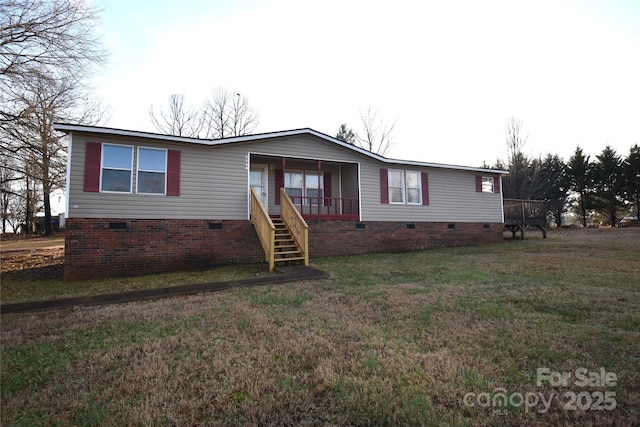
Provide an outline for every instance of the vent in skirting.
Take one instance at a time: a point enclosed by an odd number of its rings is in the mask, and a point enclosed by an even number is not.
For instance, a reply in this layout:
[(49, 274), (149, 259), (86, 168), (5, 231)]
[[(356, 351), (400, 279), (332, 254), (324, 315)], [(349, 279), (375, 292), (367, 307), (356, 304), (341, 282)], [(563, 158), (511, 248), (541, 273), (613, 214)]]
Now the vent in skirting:
[(223, 229), (223, 224), (221, 223), (209, 223), (209, 229)]
[(364, 230), (366, 228), (364, 223), (356, 223), (355, 226), (356, 230)]
[(448, 229), (455, 229), (455, 224), (453, 223), (449, 223), (448, 225)]
[(116, 230), (123, 230), (127, 229), (127, 223), (125, 222), (110, 222), (109, 225), (109, 229)]
[(483, 227), (483, 229), (488, 230), (490, 229), (490, 224), (484, 224)]
[(413, 223), (407, 223), (406, 226), (407, 229), (415, 229), (415, 224)]

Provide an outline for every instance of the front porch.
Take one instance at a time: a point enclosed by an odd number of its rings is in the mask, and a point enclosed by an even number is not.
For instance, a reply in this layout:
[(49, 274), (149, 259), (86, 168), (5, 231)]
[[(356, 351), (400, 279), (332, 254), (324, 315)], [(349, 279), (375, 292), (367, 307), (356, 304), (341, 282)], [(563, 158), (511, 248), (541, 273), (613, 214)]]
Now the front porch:
[(263, 154), (249, 154), (250, 187), (256, 191), (263, 206), (269, 216), (279, 216), (281, 205), (280, 188), (284, 189), (293, 204), (304, 219), (311, 220), (335, 220), (356, 221), (360, 220), (359, 173), (359, 164), (324, 160), (282, 157)]

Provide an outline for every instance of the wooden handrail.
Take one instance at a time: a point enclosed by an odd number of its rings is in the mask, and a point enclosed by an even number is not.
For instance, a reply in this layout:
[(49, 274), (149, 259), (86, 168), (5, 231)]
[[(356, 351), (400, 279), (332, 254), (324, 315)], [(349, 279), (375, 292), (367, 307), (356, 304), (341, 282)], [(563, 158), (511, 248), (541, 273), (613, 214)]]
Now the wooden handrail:
[(275, 267), (275, 227), (265, 208), (262, 204), (259, 197), (254, 188), (251, 188), (251, 192), (250, 196), (251, 200), (250, 208), (251, 212), (251, 220), (256, 230), (265, 253), (265, 259), (269, 264), (269, 272), (273, 271)]
[(535, 225), (536, 224), (546, 224), (546, 201), (542, 200), (505, 199), (504, 198), (503, 204), (505, 223), (509, 224), (511, 223)]
[(323, 218), (332, 217), (352, 217), (358, 215), (358, 198), (352, 198), (324, 197), (312, 196), (289, 196), (300, 212), (303, 217)]
[(283, 220), (289, 229), (299, 249), (302, 253), (304, 257), (304, 261), (305, 265), (309, 265), (308, 236), (308, 225), (289, 197), (284, 188), (280, 188), (280, 212)]

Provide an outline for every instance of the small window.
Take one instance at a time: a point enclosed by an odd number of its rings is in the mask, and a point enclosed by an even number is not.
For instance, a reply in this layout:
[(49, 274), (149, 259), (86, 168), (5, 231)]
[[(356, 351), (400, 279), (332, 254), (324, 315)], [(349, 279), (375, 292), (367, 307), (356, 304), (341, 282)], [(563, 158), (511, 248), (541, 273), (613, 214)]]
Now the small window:
[(420, 172), (410, 171), (405, 171), (406, 180), (406, 184), (407, 204), (422, 204), (421, 177)]
[(285, 171), (284, 184), (286, 193), (290, 196), (295, 204), (299, 204), (303, 202), (306, 205), (317, 205), (319, 201), (319, 197), (323, 197), (323, 173), (304, 171)]
[(404, 171), (398, 170), (389, 170), (388, 174), (389, 178), (389, 182), (388, 186), (389, 190), (389, 203), (405, 203), (404, 192)]
[(416, 171), (390, 170), (388, 172), (389, 203), (406, 204), (422, 204), (421, 173)]
[(166, 179), (167, 151), (163, 149), (144, 148), (140, 147), (138, 151), (137, 189), (137, 193), (150, 194), (165, 194)]
[(112, 192), (123, 192), (130, 193), (132, 190), (132, 174), (133, 152), (133, 147), (129, 146), (125, 146), (104, 144), (102, 151), (101, 191)]
[(322, 197), (322, 175), (316, 172), (305, 172), (305, 188), (309, 203), (313, 205), (317, 205), (319, 201), (319, 197)]
[[(285, 171), (284, 184), (286, 193), (291, 197), (299, 197), (303, 195), (303, 173), (300, 171)], [(298, 202), (298, 200), (294, 200), (294, 204)]]
[(482, 179), (482, 192), (493, 193), (494, 191), (494, 181), (493, 177), (489, 177), (483, 176)]

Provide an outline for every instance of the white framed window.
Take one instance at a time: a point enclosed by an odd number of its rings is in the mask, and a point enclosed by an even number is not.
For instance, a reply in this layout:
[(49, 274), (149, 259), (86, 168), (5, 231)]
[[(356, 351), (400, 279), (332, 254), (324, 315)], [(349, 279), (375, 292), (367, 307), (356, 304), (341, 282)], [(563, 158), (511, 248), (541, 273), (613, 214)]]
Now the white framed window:
[(422, 204), (422, 190), (421, 173), (416, 171), (392, 170), (391, 168), (388, 172), (388, 181), (389, 203), (394, 204)]
[(314, 172), (305, 172), (305, 196), (312, 198), (308, 200), (309, 204), (316, 205), (319, 203), (319, 199), (317, 197), (323, 197), (323, 186), (322, 173)]
[(493, 193), (494, 191), (494, 178), (491, 176), (483, 176), (482, 179), (482, 192)]
[[(309, 197), (311, 199), (304, 199), (304, 204), (308, 205), (309, 204), (317, 205), (318, 201), (317, 197), (323, 197), (323, 174), (321, 173), (309, 171), (286, 171), (285, 173), (284, 180), (285, 190), (290, 197), (299, 196)], [(300, 202), (295, 199), (296, 204)]]
[(303, 186), (304, 182), (303, 175), (303, 171), (285, 171), (284, 178), (284, 185), (286, 193), (291, 197), (296, 196), (303, 196), (304, 187)]
[(422, 204), (421, 174), (420, 172), (414, 171), (405, 171), (406, 196), (407, 204)]
[(166, 194), (167, 150), (154, 148), (138, 147), (137, 160), (137, 193), (144, 194)]
[(400, 170), (393, 170), (389, 169), (388, 174), (389, 201), (391, 203), (405, 204), (405, 190), (404, 171)]
[(103, 144), (102, 148), (101, 171), (101, 191), (106, 192), (115, 192), (132, 193), (133, 150), (133, 146)]

